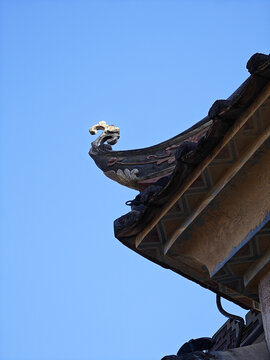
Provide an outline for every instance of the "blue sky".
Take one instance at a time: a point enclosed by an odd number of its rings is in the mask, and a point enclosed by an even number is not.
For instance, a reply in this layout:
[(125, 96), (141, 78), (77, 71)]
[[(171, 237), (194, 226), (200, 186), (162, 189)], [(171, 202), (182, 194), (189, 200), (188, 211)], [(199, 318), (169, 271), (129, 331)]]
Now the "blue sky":
[[(135, 192), (109, 180), (95, 166), (87, 154), (93, 138), (88, 133), (89, 127), (102, 120), (120, 127), (121, 137), (115, 149), (131, 149), (152, 145), (176, 135), (205, 116), (215, 99), (227, 98), (248, 76), (245, 66), (248, 59), (255, 52), (269, 53), (270, 17), (270, 2), (261, 0), (253, 1), (148, 1), (88, 1), (76, 0), (56, 1), (1, 0), (1, 200), (0, 279), (0, 360), (157, 360), (166, 354), (176, 353), (180, 345), (192, 338), (211, 335), (227, 320), (216, 310), (214, 294), (185, 279), (142, 258), (119, 243), (113, 236), (113, 220), (129, 210), (123, 202), (136, 196)], [(225, 308), (238, 314), (246, 313), (236, 306), (224, 301)]]

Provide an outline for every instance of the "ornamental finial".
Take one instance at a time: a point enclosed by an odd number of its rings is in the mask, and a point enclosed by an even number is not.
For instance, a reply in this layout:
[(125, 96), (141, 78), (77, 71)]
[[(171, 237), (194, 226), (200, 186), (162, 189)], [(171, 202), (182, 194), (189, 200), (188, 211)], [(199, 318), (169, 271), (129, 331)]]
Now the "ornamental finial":
[(109, 125), (104, 121), (100, 121), (99, 123), (93, 126), (89, 129), (90, 134), (93, 135), (97, 134), (98, 129), (99, 130), (103, 130), (102, 134), (91, 144), (98, 148), (104, 147), (103, 146), (106, 141), (109, 145), (115, 145), (120, 137), (120, 130), (119, 128), (114, 126), (115, 125)]

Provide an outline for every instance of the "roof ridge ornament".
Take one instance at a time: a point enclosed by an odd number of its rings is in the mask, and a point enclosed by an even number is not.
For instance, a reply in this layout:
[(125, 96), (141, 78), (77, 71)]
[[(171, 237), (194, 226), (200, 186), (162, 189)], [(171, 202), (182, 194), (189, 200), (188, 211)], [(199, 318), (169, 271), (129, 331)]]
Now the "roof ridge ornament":
[[(115, 145), (120, 137), (120, 129), (117, 127), (113, 125), (109, 125), (104, 121), (100, 121), (99, 123), (93, 126), (89, 129), (90, 134), (93, 135), (97, 134), (98, 129), (99, 130), (103, 130), (103, 131), (99, 137), (93, 142), (92, 143), (92, 147), (90, 151), (92, 152), (92, 153), (96, 151), (105, 150), (107, 151), (112, 149), (111, 145)], [(107, 142), (107, 144), (104, 143)]]

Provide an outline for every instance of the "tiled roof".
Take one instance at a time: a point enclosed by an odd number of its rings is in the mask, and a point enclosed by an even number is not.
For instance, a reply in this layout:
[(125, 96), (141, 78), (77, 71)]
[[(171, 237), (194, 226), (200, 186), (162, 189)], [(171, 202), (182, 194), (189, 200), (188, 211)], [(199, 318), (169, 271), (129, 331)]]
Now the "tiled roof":
[[(116, 220), (114, 224), (115, 235), (122, 243), (141, 255), (162, 266), (170, 269), (229, 299), (246, 308), (259, 309), (257, 293), (253, 293), (243, 287), (243, 279), (238, 277), (238, 273), (232, 274), (230, 267), (227, 280), (223, 269), (214, 269), (210, 278), (202, 268), (196, 275), (194, 271), (194, 264), (188, 262), (188, 258), (183, 262), (170, 256), (170, 250), (175, 241), (180, 235), (185, 237), (185, 241), (194, 235), (186, 230), (194, 224), (194, 219), (211, 203), (213, 199), (235, 175), (239, 168), (239, 162), (245, 165), (246, 159), (243, 151), (251, 139), (262, 136), (259, 145), (268, 138), (257, 132), (256, 127), (260, 123), (258, 109), (266, 110), (264, 118), (266, 122), (270, 105), (269, 97), (270, 91), (270, 55), (256, 54), (248, 61), (247, 66), (251, 73), (249, 78), (226, 100), (217, 100), (210, 109), (208, 116), (203, 123), (212, 122), (205, 135), (195, 142), (185, 141), (180, 144), (176, 150), (175, 155), (177, 162), (172, 174), (145, 189), (131, 204), (133, 210)], [(239, 252), (239, 263), (244, 270), (244, 264)]]
[[(260, 219), (259, 225), (254, 224), (255, 230), (247, 224), (243, 231), (252, 230), (248, 235), (248, 242), (251, 238), (254, 244), (250, 247), (247, 242), (241, 243), (242, 248), (232, 245), (233, 251), (228, 257), (206, 266), (207, 262), (203, 262), (208, 256), (207, 252), (212, 245), (212, 239), (217, 223), (212, 224), (214, 217), (205, 220), (213, 230), (209, 229), (213, 233), (200, 233), (200, 224), (208, 210), (216, 206), (219, 200), (226, 201), (227, 183), (233, 184), (234, 188), (246, 180), (242, 173), (249, 172), (250, 160), (262, 155), (265, 148), (269, 149), (270, 70), (270, 55), (254, 54), (248, 62), (247, 67), (250, 77), (226, 100), (217, 100), (210, 109), (207, 117), (186, 131), (167, 141), (152, 147), (127, 151), (112, 151), (110, 146), (104, 143), (113, 144), (119, 139), (120, 129), (102, 122), (90, 129), (93, 134), (98, 129), (104, 129), (102, 135), (92, 143), (90, 154), (96, 163), (108, 177), (126, 186), (140, 190), (140, 194), (132, 201), (127, 202), (131, 207), (131, 211), (114, 222), (115, 236), (125, 245), (146, 258), (164, 267), (168, 268), (242, 306), (248, 309), (259, 309), (257, 289), (251, 286), (254, 275), (254, 271), (244, 275), (251, 262), (258, 262), (265, 250), (265, 241), (269, 232), (268, 218)], [(194, 244), (194, 233), (197, 239), (203, 238), (209, 246), (204, 248), (204, 259), (197, 260), (198, 256), (192, 258), (186, 248), (190, 247), (190, 238)], [(239, 218), (237, 203), (234, 209), (234, 215), (229, 213), (227, 217)], [(216, 241), (226, 242), (221, 235)], [(219, 212), (215, 214), (215, 221), (219, 220)], [(265, 209), (261, 208), (258, 213), (264, 214)], [(242, 217), (240, 223), (246, 221), (247, 217)], [(218, 226), (222, 232), (224, 223)], [(187, 244), (184, 253), (182, 244)], [(260, 230), (259, 237), (254, 235)], [(242, 176), (237, 182), (237, 175)], [(227, 212), (231, 211), (227, 205)], [(264, 161), (268, 161), (267, 155)]]

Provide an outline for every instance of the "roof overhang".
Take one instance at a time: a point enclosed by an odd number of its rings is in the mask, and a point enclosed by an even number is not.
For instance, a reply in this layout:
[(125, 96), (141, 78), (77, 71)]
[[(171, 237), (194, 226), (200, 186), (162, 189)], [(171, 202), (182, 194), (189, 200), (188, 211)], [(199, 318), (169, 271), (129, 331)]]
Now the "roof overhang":
[(120, 137), (120, 129), (102, 122), (89, 129), (93, 135), (100, 129), (104, 132), (93, 142), (89, 153), (96, 163), (107, 176), (121, 184), (141, 191), (139, 197), (129, 203), (133, 210), (116, 220), (114, 224), (115, 235), (122, 243), (146, 258), (164, 267), (168, 268), (242, 306), (259, 310), (258, 295), (258, 283), (263, 275), (270, 267), (270, 92), (270, 55), (254, 54), (246, 65), (251, 75), (227, 100), (216, 100), (205, 118), (186, 131), (160, 144), (142, 149), (123, 151), (112, 151), (111, 145), (115, 144)]
[(227, 100), (217, 101), (209, 111), (209, 117), (213, 123), (203, 143), (194, 150), (183, 155), (178, 162), (168, 183), (148, 200), (147, 206), (142, 212), (132, 211), (115, 221), (115, 235), (123, 243), (141, 255), (194, 281), (205, 287), (246, 308), (259, 309), (257, 285), (261, 275), (267, 270), (270, 262), (270, 226), (269, 222), (270, 209), (270, 64), (268, 59), (256, 67), (249, 79)]

